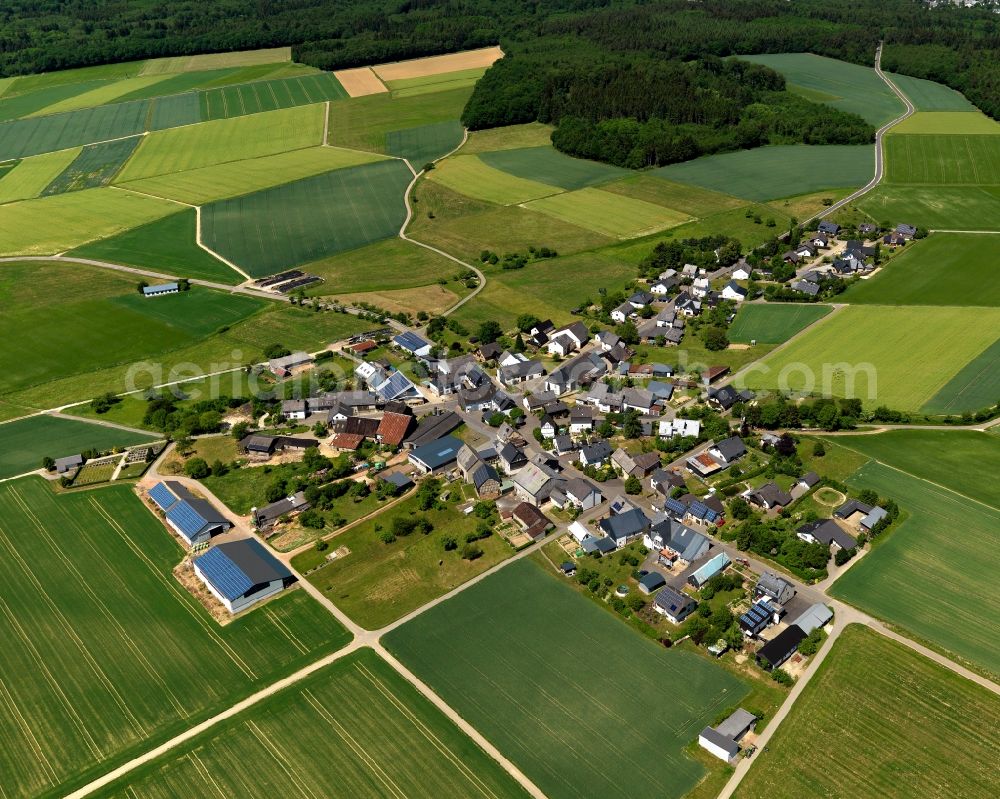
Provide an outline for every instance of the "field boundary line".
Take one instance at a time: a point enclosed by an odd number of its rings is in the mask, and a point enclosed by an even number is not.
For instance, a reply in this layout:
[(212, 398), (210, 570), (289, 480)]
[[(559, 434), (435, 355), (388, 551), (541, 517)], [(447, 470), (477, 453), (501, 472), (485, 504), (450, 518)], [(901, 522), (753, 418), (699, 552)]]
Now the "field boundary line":
[(0, 677), (0, 698), (15, 718), (25, 737), (30, 743), (32, 748), (40, 763), (48, 771), (52, 783), (58, 782), (58, 777), (47, 755), (42, 748), (34, 732), (21, 711), (13, 695), (4, 680)]
[(231, 261), (204, 244), (202, 236), (202, 206), (195, 206), (196, 214), (196, 242), (197, 246), (228, 266), (249, 281), (253, 280), (252, 276)]
[(964, 234), (983, 234), (1000, 235), (1000, 230), (967, 230), (945, 229), (932, 229), (928, 232), (933, 233)]
[(270, 619), (278, 630), (299, 650), (300, 654), (307, 654), (308, 650), (283, 622), (278, 619), (271, 608), (267, 608), (266, 614)]
[(224, 792), (212, 776), (199, 757), (196, 752), (193, 751), (188, 754), (188, 759), (203, 778), (207, 784), (211, 784), (215, 789), (220, 799), (228, 799), (228, 795)]
[(300, 779), (285, 757), (260, 729), (253, 720), (248, 719), (245, 723), (247, 727), (265, 750), (285, 773), (294, 785), (303, 793), (315, 799), (319, 799), (310, 787)]

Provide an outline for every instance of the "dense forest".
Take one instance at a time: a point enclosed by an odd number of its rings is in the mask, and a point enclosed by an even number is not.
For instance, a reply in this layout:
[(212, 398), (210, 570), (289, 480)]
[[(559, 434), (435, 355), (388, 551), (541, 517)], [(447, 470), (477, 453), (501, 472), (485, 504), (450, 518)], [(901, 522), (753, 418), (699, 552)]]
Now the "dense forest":
[(485, 127), (538, 118), (558, 123), (557, 144), (567, 150), (620, 163), (664, 163), (689, 154), (784, 141), (837, 142), (863, 140), (870, 134), (859, 121), (788, 95), (766, 71), (727, 66), (726, 57), (743, 53), (808, 51), (870, 65), (878, 42), (884, 39), (883, 67), (907, 74), (934, 79), (958, 89), (990, 115), (1000, 118), (1000, 18), (991, 9), (930, 5), (920, 0), (212, 0), (8, 0), (0, 5), (0, 74), (10, 75), (153, 57), (292, 44), (297, 60), (326, 69), (427, 55), (501, 42), (507, 54), (477, 86), (464, 115), (469, 127)]

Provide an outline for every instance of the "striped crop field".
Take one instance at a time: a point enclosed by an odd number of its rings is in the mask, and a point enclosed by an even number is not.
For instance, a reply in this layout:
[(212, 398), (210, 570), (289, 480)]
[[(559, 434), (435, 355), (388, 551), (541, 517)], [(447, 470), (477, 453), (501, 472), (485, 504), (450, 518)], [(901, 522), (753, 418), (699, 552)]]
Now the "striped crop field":
[(332, 170), (382, 160), (383, 156), (373, 153), (329, 147), (310, 147), (257, 158), (228, 162), (186, 171), (146, 178), (121, 184), (126, 188), (144, 193), (198, 205), (230, 197), (235, 197)]
[(886, 137), (887, 182), (893, 184), (943, 185), (1000, 185), (1000, 136), (976, 134), (971, 135), (896, 134)]
[(273, 274), (285, 268), (317, 260), (396, 235), (406, 217), (403, 195), (413, 175), (400, 160), (388, 160), (369, 164), (336, 170), (230, 200), (225, 200), (205, 206), (202, 213), (204, 243), (254, 276)]
[(211, 120), (228, 118), (346, 98), (348, 94), (330, 72), (297, 77), (249, 82), (200, 92), (202, 119)]
[(179, 206), (169, 201), (137, 195), (111, 188), (98, 188), (13, 203), (0, 207), (0, 256), (55, 254), (177, 212)]
[(527, 796), (518, 784), (371, 649), (364, 649), (344, 657), (297, 684), (101, 791), (99, 797), (166, 799), (178, 796), (435, 797), (439, 799), (504, 799)]
[[(747, 685), (711, 662), (690, 653), (667, 650), (624, 624), (533, 563), (522, 559), (434, 608), (387, 635), (386, 647), (490, 740), (551, 799), (572, 797), (633, 796), (681, 797), (697, 783), (705, 769), (683, 751), (707, 723), (730, 707), (736, 706), (747, 693)], [(677, 691), (656, 691), (657, 685), (685, 686)], [(595, 758), (593, 747), (584, 742), (593, 742), (604, 754)]]
[(139, 90), (146, 90), (163, 81), (168, 76), (164, 75), (147, 76), (147, 75), (110, 82), (85, 92), (74, 95), (42, 108), (33, 113), (32, 116), (46, 115), (66, 112), (113, 103), (124, 96)]
[(426, 163), (443, 157), (457, 148), (462, 142), (464, 129), (459, 119), (440, 122), (386, 132), (385, 152), (390, 155), (408, 159), (413, 167), (419, 171)]
[(319, 145), (322, 139), (324, 106), (316, 105), (281, 110), (249, 116), (211, 121), (201, 124), (156, 132), (147, 136), (119, 175), (118, 183), (196, 169), (221, 163), (249, 159)]
[(35, 198), (59, 175), (74, 161), (81, 152), (81, 148), (72, 148), (65, 150), (30, 157), (22, 160), (12, 169), (0, 178), (0, 203)]
[(294, 590), (221, 628), (171, 574), (183, 553), (159, 521), (127, 486), (115, 486), (58, 497), (39, 477), (0, 484), (0, 549), (7, 565), (0, 589), (0, 633), (7, 644), (0, 652), (0, 671), (4, 676), (0, 698), (0, 773), (4, 774), (4, 794), (11, 799), (63, 794), (76, 785), (174, 735), (258, 689), (347, 643), (348, 634), (301, 590)]

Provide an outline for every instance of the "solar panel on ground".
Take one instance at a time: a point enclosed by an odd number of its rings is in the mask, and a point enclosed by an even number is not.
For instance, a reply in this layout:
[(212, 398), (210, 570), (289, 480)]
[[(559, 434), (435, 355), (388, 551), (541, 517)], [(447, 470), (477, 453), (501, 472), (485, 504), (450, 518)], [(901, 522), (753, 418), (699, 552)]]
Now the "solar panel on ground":
[(309, 275), (296, 279), (278, 286), (278, 291), (282, 293), (287, 293), (294, 290), (314, 283), (321, 282), (321, 278)]

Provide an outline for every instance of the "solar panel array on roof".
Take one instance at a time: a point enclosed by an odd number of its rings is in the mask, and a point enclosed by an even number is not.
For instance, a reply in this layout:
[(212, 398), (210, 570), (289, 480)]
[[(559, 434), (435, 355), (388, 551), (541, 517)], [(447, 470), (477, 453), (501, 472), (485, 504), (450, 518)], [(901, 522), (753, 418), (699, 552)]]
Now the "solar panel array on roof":
[(708, 507), (699, 501), (693, 501), (688, 505), (687, 512), (697, 519), (704, 519), (710, 511)]
[(215, 547), (194, 561), (205, 577), (223, 596), (232, 601), (244, 595), (252, 588), (254, 584), (244, 571), (231, 561), (219, 547)]
[(395, 372), (382, 384), (376, 390), (377, 395), (385, 401), (390, 401), (399, 397), (411, 390), (413, 386), (412, 382), (401, 372)]
[(672, 498), (668, 498), (663, 505), (666, 512), (682, 516), (686, 513), (687, 508), (683, 503), (676, 499)]
[(739, 619), (740, 626), (752, 634), (756, 634), (767, 626), (772, 617), (772, 611), (760, 602), (754, 604), (751, 608), (741, 615)]
[(204, 528), (208, 522), (186, 502), (178, 502), (166, 512), (166, 517), (190, 543)]
[(150, 497), (160, 509), (166, 511), (179, 501), (164, 483), (161, 482), (154, 486), (149, 492)]

